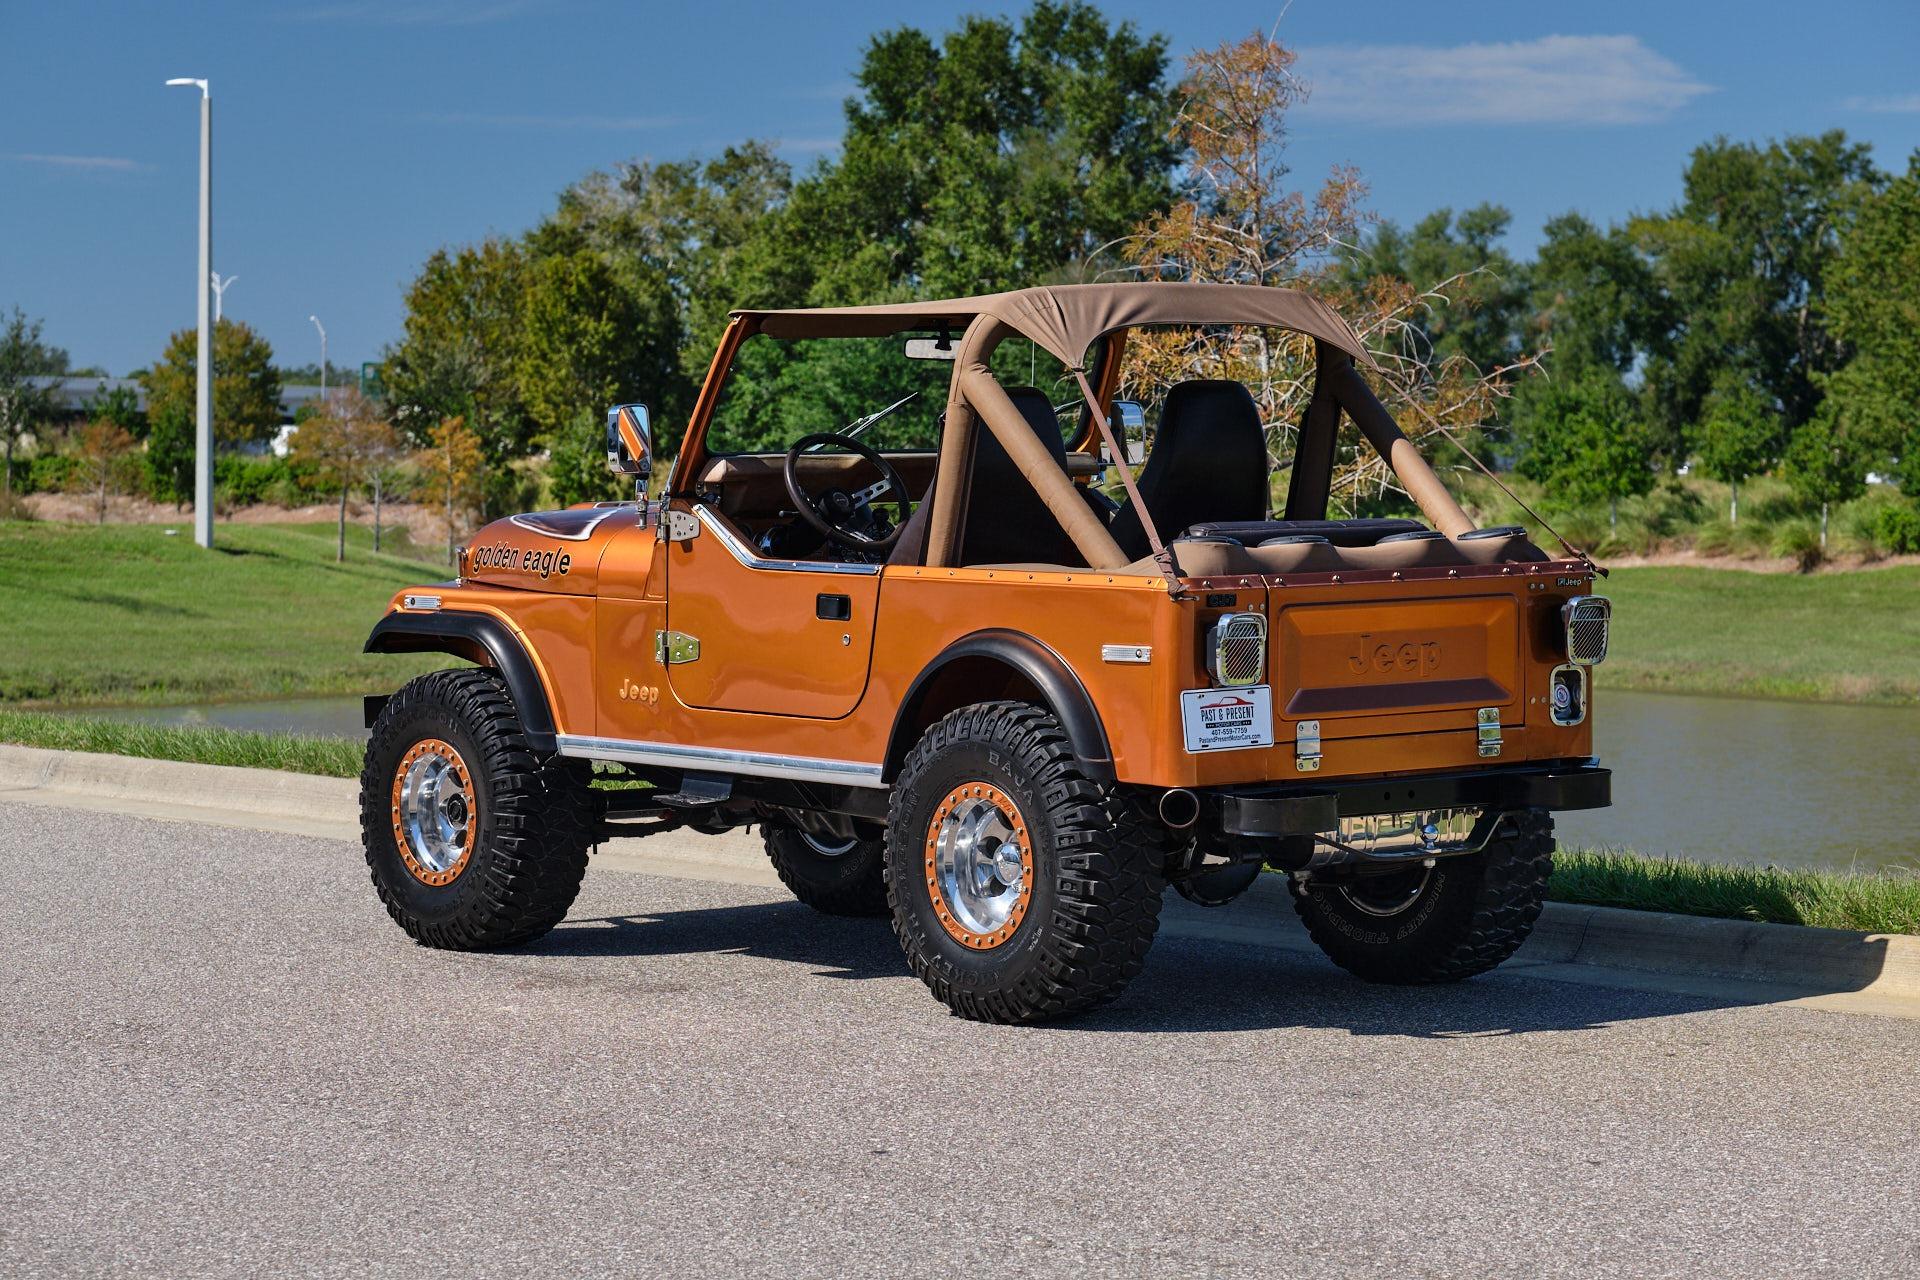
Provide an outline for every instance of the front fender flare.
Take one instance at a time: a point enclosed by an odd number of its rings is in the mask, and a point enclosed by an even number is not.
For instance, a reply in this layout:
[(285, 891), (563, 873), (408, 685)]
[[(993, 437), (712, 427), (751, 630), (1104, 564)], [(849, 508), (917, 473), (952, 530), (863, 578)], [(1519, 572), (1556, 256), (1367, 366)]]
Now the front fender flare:
[(363, 653), (444, 652), (497, 670), (506, 682), (530, 745), (535, 751), (551, 753), (557, 749), (556, 730), (549, 700), (536, 668), (521, 641), (504, 622), (488, 614), (459, 611), (419, 613), (401, 611), (387, 614), (373, 629), (363, 648)]
[(1007, 629), (989, 629), (971, 633), (944, 648), (916, 677), (896, 713), (888, 744), (885, 777), (891, 783), (917, 738), (914, 727), (920, 719), (920, 710), (935, 674), (957, 660), (983, 657), (1013, 669), (1038, 690), (1047, 708), (1058, 719), (1083, 770), (1096, 781), (1111, 785), (1115, 777), (1111, 749), (1096, 707), (1076, 673), (1053, 649), (1031, 636)]

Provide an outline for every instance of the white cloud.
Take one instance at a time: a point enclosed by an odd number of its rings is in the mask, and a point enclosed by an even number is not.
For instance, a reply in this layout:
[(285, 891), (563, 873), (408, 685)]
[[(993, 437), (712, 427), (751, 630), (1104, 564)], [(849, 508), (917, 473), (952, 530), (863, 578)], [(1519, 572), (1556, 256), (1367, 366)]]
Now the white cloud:
[(1551, 36), (1529, 41), (1440, 47), (1404, 45), (1334, 46), (1302, 49), (1297, 69), (1312, 89), (1303, 111), (1320, 118), (1368, 124), (1408, 126), (1467, 123), (1508, 124), (1635, 124), (1662, 121), (1713, 87), (1698, 82), (1675, 63), (1645, 46), (1637, 36)]
[(625, 132), (663, 129), (686, 123), (681, 117), (664, 116), (550, 115), (446, 113), (420, 117), (430, 123), (497, 127)]
[(1842, 105), (1849, 110), (1886, 114), (1920, 114), (1920, 93), (1913, 94), (1882, 96), (1855, 96), (1847, 98)]
[(31, 153), (12, 153), (7, 158), (17, 161), (73, 170), (126, 172), (141, 170), (149, 167), (141, 163), (124, 157)]
[(463, 3), (459, 0), (407, 0), (392, 2), (352, 0), (281, 15), (284, 19), (297, 22), (340, 23), (386, 26), (464, 26), (490, 24), (511, 19), (541, 7), (539, 0), (495, 0), (491, 3)]

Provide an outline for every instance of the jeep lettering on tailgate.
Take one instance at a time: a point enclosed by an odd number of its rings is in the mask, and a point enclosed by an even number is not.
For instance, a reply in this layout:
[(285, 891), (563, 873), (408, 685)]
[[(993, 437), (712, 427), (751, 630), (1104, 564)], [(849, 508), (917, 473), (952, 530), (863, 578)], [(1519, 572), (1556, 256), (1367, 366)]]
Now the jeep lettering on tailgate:
[(1442, 645), (1436, 640), (1419, 640), (1375, 642), (1372, 636), (1363, 634), (1355, 638), (1356, 649), (1346, 658), (1349, 670), (1356, 674), (1431, 676), (1439, 670), (1442, 658)]

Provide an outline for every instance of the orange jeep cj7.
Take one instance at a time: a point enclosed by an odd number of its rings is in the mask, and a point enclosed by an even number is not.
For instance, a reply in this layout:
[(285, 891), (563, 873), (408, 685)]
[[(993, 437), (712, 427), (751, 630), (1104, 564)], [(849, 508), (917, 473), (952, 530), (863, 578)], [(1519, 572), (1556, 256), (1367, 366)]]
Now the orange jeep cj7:
[[(1297, 291), (1228, 285), (1133, 283), (1036, 288), (983, 297), (868, 307), (735, 313), (725, 332), (659, 500), (646, 499), (652, 445), (646, 405), (608, 413), (608, 463), (638, 481), (636, 499), (496, 520), (461, 551), (457, 580), (401, 591), (366, 643), (370, 652), (448, 652), (476, 665), (425, 675), (367, 703), (371, 735), (361, 787), (365, 852), (380, 899), (407, 934), (438, 948), (489, 949), (533, 940), (564, 918), (600, 839), (678, 827), (711, 834), (757, 824), (779, 875), (801, 901), (835, 914), (888, 915), (915, 973), (961, 1016), (1021, 1023), (1075, 1014), (1110, 1000), (1144, 965), (1166, 885), (1205, 905), (1227, 902), (1269, 867), (1285, 874), (1310, 934), (1335, 962), (1372, 981), (1453, 981), (1497, 966), (1528, 936), (1549, 878), (1553, 811), (1607, 805), (1610, 775), (1592, 759), (1590, 669), (1607, 654), (1610, 611), (1584, 555), (1548, 556), (1518, 527), (1476, 528), (1368, 387), (1369, 353), (1331, 308)], [(1156, 329), (1255, 334), (1313, 358), (1311, 387), (1280, 512), (1256, 401), (1234, 380), (1184, 380), (1138, 402), (1115, 400), (1128, 335)], [(1331, 519), (1327, 509), (1343, 417), (1382, 458), (1424, 518)], [(1136, 478), (1129, 465), (1152, 419), (1152, 445)]]

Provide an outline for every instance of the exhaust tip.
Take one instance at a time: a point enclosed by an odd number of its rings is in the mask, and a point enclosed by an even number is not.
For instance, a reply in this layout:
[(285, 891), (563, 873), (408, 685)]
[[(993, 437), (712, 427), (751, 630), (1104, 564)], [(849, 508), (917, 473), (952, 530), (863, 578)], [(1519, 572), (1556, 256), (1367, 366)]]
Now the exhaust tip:
[(1200, 799), (1193, 791), (1183, 788), (1173, 788), (1163, 793), (1158, 802), (1158, 813), (1162, 822), (1170, 829), (1183, 830), (1195, 824), (1200, 814)]

